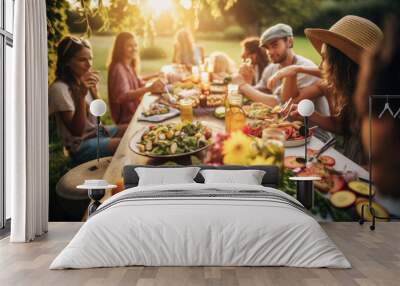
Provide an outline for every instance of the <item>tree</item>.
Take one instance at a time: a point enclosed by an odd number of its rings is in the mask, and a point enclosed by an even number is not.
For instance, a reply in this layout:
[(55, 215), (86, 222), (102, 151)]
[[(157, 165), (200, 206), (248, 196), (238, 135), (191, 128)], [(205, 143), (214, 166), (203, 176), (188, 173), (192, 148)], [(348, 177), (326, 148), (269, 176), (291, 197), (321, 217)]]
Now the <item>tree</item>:
[(56, 46), (59, 41), (68, 33), (68, 28), (66, 24), (67, 17), (66, 12), (69, 7), (68, 1), (62, 0), (54, 1), (50, 0), (47, 0), (46, 3), (47, 21), (48, 39), (48, 80), (50, 84), (55, 78), (56, 54)]
[(295, 29), (299, 27), (306, 19), (310, 19), (318, 10), (321, 0), (270, 0), (266, 1), (252, 0), (239, 0), (234, 6), (231, 11), (226, 12), (234, 15), (239, 24), (245, 28), (248, 34), (259, 35), (262, 29), (275, 24), (281, 22), (291, 25)]
[(139, 34), (143, 34), (143, 27), (145, 23), (142, 15), (138, 5), (134, 5), (129, 3), (131, 1), (125, 0), (110, 0), (110, 6), (108, 12), (109, 27), (112, 31), (117, 33), (125, 30), (137, 32)]

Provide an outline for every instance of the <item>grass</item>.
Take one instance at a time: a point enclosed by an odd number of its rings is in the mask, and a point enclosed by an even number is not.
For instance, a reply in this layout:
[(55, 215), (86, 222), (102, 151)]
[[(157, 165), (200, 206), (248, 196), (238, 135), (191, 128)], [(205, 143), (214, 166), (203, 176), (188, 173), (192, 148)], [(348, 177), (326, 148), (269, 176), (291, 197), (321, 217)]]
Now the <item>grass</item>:
[[(103, 98), (107, 98), (107, 72), (106, 65), (113, 42), (113, 36), (93, 36), (90, 40), (93, 46), (94, 62), (94, 68), (100, 72), (101, 76), (100, 89), (100, 93)], [(152, 60), (141, 60), (141, 74), (146, 74), (159, 71), (162, 66), (171, 62), (173, 50), (174, 37), (157, 37), (155, 41), (156, 45), (164, 49), (167, 55), (166, 59)], [(198, 43), (204, 47), (206, 55), (208, 55), (214, 51), (222, 51), (226, 53), (239, 64), (240, 59), (241, 49), (239, 42), (230, 40), (199, 40)], [(307, 39), (303, 37), (296, 37), (295, 40), (294, 49), (296, 53), (312, 60), (318, 65), (320, 60), (320, 57)]]

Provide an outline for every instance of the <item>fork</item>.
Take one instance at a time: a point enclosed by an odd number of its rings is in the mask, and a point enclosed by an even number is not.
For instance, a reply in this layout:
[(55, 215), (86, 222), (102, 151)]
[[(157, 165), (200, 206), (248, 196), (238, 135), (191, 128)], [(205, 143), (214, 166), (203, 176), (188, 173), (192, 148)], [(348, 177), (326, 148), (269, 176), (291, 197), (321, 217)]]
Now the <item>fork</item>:
[(281, 113), (289, 106), (289, 105), (292, 101), (293, 98), (292, 97), (287, 101), (285, 103), (281, 108), (280, 114)]
[(316, 154), (308, 159), (309, 162), (311, 162), (317, 159), (323, 153), (329, 149), (333, 146), (334, 146), (336, 142), (336, 138), (334, 137), (333, 137), (327, 141), (320, 149)]

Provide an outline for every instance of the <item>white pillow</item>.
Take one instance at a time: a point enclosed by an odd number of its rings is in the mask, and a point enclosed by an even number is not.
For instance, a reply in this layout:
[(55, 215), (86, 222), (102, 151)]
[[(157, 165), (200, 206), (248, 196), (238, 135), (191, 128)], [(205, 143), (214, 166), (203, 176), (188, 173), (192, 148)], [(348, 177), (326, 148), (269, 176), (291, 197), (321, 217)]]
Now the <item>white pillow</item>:
[(205, 180), (205, 183), (228, 183), (241, 184), (258, 185), (262, 185), (262, 180), (266, 172), (261, 170), (225, 170), (209, 169), (200, 171)]
[(139, 179), (138, 186), (158, 185), (173, 184), (195, 183), (194, 179), (201, 168), (197, 167), (193, 167), (171, 168), (154, 168), (138, 167), (134, 169), (138, 175)]

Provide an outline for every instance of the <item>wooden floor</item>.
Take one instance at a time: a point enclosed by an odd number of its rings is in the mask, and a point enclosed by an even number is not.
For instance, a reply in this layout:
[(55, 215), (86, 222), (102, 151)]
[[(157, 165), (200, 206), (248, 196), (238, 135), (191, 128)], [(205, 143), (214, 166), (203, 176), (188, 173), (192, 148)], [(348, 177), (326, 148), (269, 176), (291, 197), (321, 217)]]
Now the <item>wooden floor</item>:
[(66, 285), (70, 286), (91, 285), (138, 285), (142, 286), (163, 285), (171, 286), (186, 285), (254, 285), (258, 286), (265, 285), (375, 285), (400, 285), (400, 223), (391, 222), (389, 223), (378, 223), (376, 231), (370, 232), (368, 225), (360, 226), (356, 223), (322, 223), (323, 227), (350, 261), (354, 268), (348, 270), (328, 269), (311, 269), (280, 267), (134, 267), (79, 270), (48, 270), (49, 265), (55, 257), (66, 245), (80, 227), (82, 223), (50, 223), (49, 233), (43, 237), (29, 244), (10, 244), (7, 237), (0, 241), (0, 286), (35, 285)]

